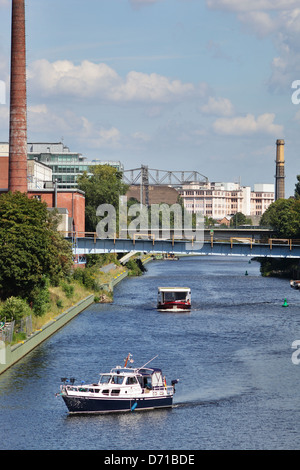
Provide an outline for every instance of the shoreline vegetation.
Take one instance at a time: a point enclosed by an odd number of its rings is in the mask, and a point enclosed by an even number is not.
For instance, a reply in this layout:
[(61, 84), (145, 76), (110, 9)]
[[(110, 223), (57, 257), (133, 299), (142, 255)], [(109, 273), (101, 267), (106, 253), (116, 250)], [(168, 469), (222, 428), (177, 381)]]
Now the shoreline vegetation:
[(296, 259), (286, 259), (266, 258), (260, 259), (262, 258), (252, 258), (260, 263), (260, 272), (263, 277), (277, 277), (296, 280), (300, 278), (300, 262)]
[(4, 301), (0, 301), (0, 318), (9, 320), (8, 316), (11, 314), (16, 320), (16, 325), (11, 344), (12, 346), (27, 339), (28, 335), (26, 331), (22, 331), (21, 323), (21, 319), (30, 316), (31, 322), (31, 333), (35, 332), (89, 295), (94, 295), (94, 303), (108, 303), (113, 302), (113, 288), (114, 280), (126, 272), (126, 276), (141, 276), (146, 270), (144, 263), (152, 257), (146, 256), (140, 257), (137, 252), (134, 257), (130, 258), (125, 265), (121, 264), (116, 254), (102, 255), (88, 255), (87, 266), (76, 266), (68, 277), (60, 281), (57, 286), (47, 285), (40, 290), (39, 310), (40, 314), (36, 315), (30, 305), (29, 302), (19, 297), (10, 297)]

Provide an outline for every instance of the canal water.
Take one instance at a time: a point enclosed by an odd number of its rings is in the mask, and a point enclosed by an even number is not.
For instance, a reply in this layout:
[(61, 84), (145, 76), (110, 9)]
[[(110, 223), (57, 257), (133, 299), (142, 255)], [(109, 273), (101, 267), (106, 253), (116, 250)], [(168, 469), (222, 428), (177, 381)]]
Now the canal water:
[[(93, 305), (0, 377), (0, 449), (165, 450), (242, 449), (300, 449), (300, 366), (292, 362), (292, 343), (300, 338), (300, 292), (290, 288), (288, 280), (260, 277), (259, 263), (239, 258), (195, 257), (171, 261), (153, 261), (147, 265), (147, 271), (142, 277), (126, 279), (115, 288), (114, 303), (105, 305)], [(109, 371), (112, 366), (121, 365), (128, 352), (133, 354), (136, 366), (140, 366), (158, 354), (152, 365), (162, 368), (168, 384), (173, 379), (178, 379), (174, 409), (99, 416), (70, 416), (60, 396), (56, 397), (61, 377), (75, 377), (77, 381), (95, 382), (101, 371)], [(193, 307), (190, 313), (163, 313), (156, 311), (157, 286), (191, 286)], [(282, 307), (285, 297), (290, 306)]]

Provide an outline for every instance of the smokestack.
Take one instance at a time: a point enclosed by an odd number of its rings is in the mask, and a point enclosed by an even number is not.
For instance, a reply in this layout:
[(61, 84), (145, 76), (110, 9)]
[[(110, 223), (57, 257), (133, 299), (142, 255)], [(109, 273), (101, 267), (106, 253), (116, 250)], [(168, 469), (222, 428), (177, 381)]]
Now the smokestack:
[(284, 147), (285, 143), (283, 139), (278, 139), (276, 142), (277, 147), (276, 154), (276, 165), (275, 188), (275, 200), (282, 198), (285, 198), (285, 185), (284, 181), (285, 177), (285, 173), (284, 164), (285, 164), (284, 157)]
[(26, 51), (25, 28), (25, 7), (24, 0), (12, 0), (11, 61), (10, 94), (10, 120), (9, 143), (9, 190), (13, 192), (19, 191), (22, 192), (27, 192), (27, 109), (26, 86)]

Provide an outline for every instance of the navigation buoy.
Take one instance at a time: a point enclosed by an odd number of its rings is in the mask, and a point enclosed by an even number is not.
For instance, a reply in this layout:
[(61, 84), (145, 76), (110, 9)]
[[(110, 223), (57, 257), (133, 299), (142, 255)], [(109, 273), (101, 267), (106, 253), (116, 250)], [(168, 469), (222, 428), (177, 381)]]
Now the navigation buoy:
[(248, 273), (247, 270), (246, 270), (245, 274), (247, 277)]
[(284, 299), (284, 303), (283, 303), (282, 307), (288, 307), (288, 304), (286, 299)]

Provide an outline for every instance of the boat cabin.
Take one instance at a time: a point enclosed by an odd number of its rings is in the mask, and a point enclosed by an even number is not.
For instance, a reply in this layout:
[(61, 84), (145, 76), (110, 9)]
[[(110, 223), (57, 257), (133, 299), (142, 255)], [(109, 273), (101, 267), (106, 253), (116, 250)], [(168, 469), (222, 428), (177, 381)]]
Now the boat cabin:
[(147, 368), (137, 369), (132, 369), (132, 371), (127, 368), (115, 368), (109, 373), (102, 374), (99, 381), (99, 385), (118, 385), (127, 386), (140, 385), (141, 388), (150, 390), (154, 388), (161, 387), (164, 385), (161, 369), (151, 369)]
[(191, 306), (191, 289), (187, 287), (158, 287), (158, 296), (157, 307), (160, 309), (189, 309)]

